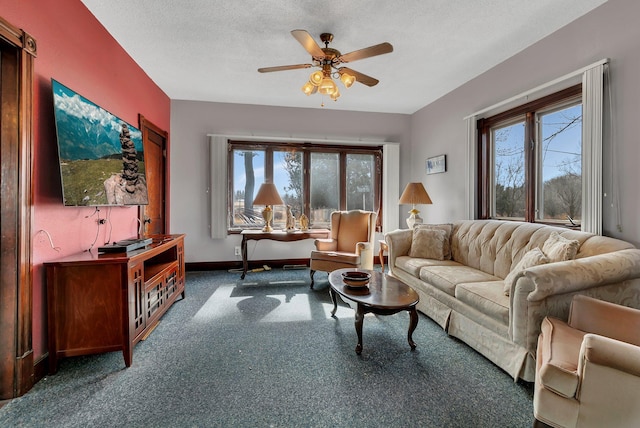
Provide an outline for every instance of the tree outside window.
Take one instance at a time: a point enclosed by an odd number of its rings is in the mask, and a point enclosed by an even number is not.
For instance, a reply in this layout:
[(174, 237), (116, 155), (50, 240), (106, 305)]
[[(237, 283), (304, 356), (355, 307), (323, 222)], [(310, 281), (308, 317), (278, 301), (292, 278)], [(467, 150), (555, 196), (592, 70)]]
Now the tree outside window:
[(229, 206), (230, 230), (262, 227), (261, 207), (253, 207), (253, 199), (262, 182), (274, 182), (285, 205), (274, 207), (274, 229), (283, 228), (286, 220), (286, 206), (290, 206), (293, 214), (298, 219), (303, 212), (310, 219), (312, 228), (326, 228), (330, 227), (330, 213), (336, 210), (357, 209), (377, 211), (380, 204), (381, 174), (381, 160), (382, 152), (380, 147), (365, 147), (329, 146), (301, 144), (253, 143), (230, 142), (229, 181), (231, 198)]
[(478, 208), (481, 218), (493, 218), (560, 223), (570, 226), (576, 226), (581, 218), (582, 202), (582, 107), (580, 98), (581, 86), (577, 86), (568, 89), (496, 116), (478, 121), (480, 167)]

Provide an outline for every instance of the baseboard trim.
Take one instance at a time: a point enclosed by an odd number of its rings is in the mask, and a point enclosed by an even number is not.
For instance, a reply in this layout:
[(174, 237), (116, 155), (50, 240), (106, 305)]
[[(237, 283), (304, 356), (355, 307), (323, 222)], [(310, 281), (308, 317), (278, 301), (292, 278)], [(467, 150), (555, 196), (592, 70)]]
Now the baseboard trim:
[[(242, 261), (213, 261), (211, 262), (186, 262), (185, 267), (186, 271), (208, 271), (219, 270), (242, 269)], [(307, 257), (302, 259), (267, 260), (253, 260), (249, 261), (249, 270), (267, 265), (273, 268), (280, 268), (291, 265), (304, 265), (308, 267), (310, 265), (310, 261)], [(380, 257), (374, 257), (374, 262), (377, 260), (380, 265)], [(386, 256), (384, 258), (386, 264), (389, 262)]]
[[(204, 271), (219, 270), (242, 269), (242, 261), (218, 261), (216, 262), (186, 262), (185, 267), (186, 271)], [(293, 259), (271, 260), (249, 260), (249, 270), (267, 265), (272, 268), (283, 268), (284, 266), (295, 265), (300, 265), (309, 266), (309, 261), (308, 257), (303, 259)]]
[(41, 357), (35, 362), (34, 367), (34, 384), (44, 378), (48, 373), (48, 352)]

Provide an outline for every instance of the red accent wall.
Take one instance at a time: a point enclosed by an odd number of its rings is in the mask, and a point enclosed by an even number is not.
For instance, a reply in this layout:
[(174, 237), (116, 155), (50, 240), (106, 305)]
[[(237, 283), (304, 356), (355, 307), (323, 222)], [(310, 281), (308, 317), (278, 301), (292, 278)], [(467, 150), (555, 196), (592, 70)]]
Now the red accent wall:
[[(43, 262), (90, 249), (94, 240), (96, 248), (106, 242), (137, 236), (137, 207), (100, 208), (100, 218), (110, 217), (110, 224), (98, 227), (94, 208), (63, 207), (52, 102), (51, 77), (65, 85), (129, 123), (139, 126), (138, 115), (142, 115), (162, 129), (170, 131), (170, 99), (129, 56), (79, 0), (0, 0), (0, 16), (33, 36), (37, 43), (37, 57), (35, 61), (34, 138), (34, 199), (32, 233), (33, 279), (33, 343), (35, 362), (47, 353), (46, 292)], [(44, 230), (49, 234), (56, 249), (52, 248)]]

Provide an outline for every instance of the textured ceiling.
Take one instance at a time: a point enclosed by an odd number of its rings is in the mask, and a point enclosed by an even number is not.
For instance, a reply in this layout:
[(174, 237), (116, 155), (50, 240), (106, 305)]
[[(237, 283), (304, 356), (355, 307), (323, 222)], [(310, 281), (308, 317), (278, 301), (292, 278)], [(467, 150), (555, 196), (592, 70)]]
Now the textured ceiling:
[(325, 97), (325, 109), (331, 109), (411, 114), (603, 3), (605, 0), (407, 0), (326, 0), (322, 2), (302, 0), (81, 0), (159, 87), (172, 99), (312, 108), (319, 108), (323, 98), (317, 94), (306, 97), (300, 89), (312, 71), (303, 69), (261, 74), (256, 71), (261, 67), (309, 63), (311, 58), (289, 32), (294, 29), (306, 29), (320, 45), (319, 33), (329, 32), (334, 34), (333, 48), (345, 53), (387, 41), (394, 46), (392, 53), (349, 63), (348, 67), (381, 80), (377, 86), (369, 87), (356, 83), (349, 89), (341, 88), (342, 97), (335, 103)]

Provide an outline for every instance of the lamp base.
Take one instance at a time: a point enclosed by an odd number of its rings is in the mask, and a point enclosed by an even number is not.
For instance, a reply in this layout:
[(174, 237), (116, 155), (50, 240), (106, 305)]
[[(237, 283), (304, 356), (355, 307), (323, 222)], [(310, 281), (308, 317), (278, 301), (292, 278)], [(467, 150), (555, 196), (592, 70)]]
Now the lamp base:
[(267, 205), (263, 211), (262, 210), (262, 215), (265, 222), (265, 224), (262, 230), (264, 232), (271, 232), (274, 230), (271, 226), (271, 222), (273, 218), (273, 211), (270, 205)]
[(421, 224), (423, 223), (423, 219), (419, 216), (419, 211), (415, 210), (411, 210), (410, 212), (410, 216), (406, 219), (407, 225), (409, 229), (413, 229), (413, 227), (417, 224)]

